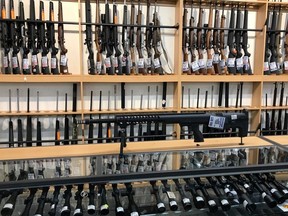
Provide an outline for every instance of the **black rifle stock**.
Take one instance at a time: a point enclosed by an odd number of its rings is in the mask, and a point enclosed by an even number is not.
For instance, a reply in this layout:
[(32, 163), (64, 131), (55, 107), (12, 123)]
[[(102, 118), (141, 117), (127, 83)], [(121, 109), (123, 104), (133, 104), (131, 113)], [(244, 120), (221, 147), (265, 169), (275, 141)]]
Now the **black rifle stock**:
[[(8, 133), (9, 137), (8, 142), (9, 140), (9, 145), (10, 149), (12, 147), (14, 147), (14, 138), (13, 123), (11, 116), (9, 119), (9, 128), (8, 126), (9, 130)], [(11, 101), (11, 91), (9, 88), (9, 113), (11, 113), (12, 106)]]
[[(1, 42), (3, 49), (4, 53), (2, 63), (3, 61), (3, 73), (6, 74), (11, 74), (11, 70), (9, 56), (10, 49), (9, 42), (8, 37), (9, 39), (9, 34), (8, 23), (4, 21), (2, 22), (1, 23)], [(7, 19), (6, 10), (6, 6), (5, 1), (1, 1), (1, 19)]]
[[(275, 135), (276, 123), (275, 117), (276, 113), (276, 111), (277, 110), (273, 109), (271, 114), (271, 118), (270, 127), (269, 127), (271, 131), (270, 130), (269, 135)], [(273, 84), (275, 85), (274, 90), (273, 98), (273, 102), (272, 106), (274, 107), (276, 106), (277, 94), (277, 89), (278, 83), (276, 82)]]
[(114, 197), (115, 203), (115, 208), (116, 216), (124, 216), (125, 214), (124, 209), (121, 203), (120, 198), (120, 192), (117, 187), (117, 184), (112, 184), (113, 191), (112, 192), (112, 196)]
[[(147, 74), (146, 68), (145, 66), (145, 62), (142, 50), (142, 34), (141, 27), (139, 26), (137, 27), (136, 36), (136, 46), (138, 54), (138, 63), (137, 65), (138, 69), (138, 73), (143, 74)], [(141, 25), (142, 23), (142, 11), (140, 7), (140, 1), (138, 1), (138, 7), (137, 22), (136, 20), (137, 25)]]
[[(128, 36), (127, 25), (128, 15), (127, 6), (128, 5), (124, 4), (123, 9), (123, 18), (122, 35), (122, 45), (123, 49), (122, 62), (122, 73), (128, 75), (130, 74), (130, 70), (128, 58), (129, 56), (129, 45)], [(126, 4), (126, 1), (125, 2)]]
[(271, 53), (270, 58), (269, 69), (270, 67), (270, 72), (273, 73), (279, 74), (279, 72), (277, 64), (277, 60), (276, 43), (276, 31), (275, 31), (277, 27), (277, 12), (274, 5), (274, 7), (272, 17), (271, 28), (272, 32), (270, 32), (269, 37), (270, 41), (269, 42), (269, 46), (268, 46)]
[[(187, 48), (188, 42), (188, 36), (186, 26), (187, 28), (187, 18), (188, 10), (185, 8), (184, 7), (183, 22), (183, 29), (182, 44), (183, 58), (182, 71), (183, 73), (187, 73), (188, 75), (192, 74), (191, 69), (189, 66), (188, 55), (188, 46)], [(183, 6), (185, 7), (185, 5)]]
[(125, 183), (127, 196), (128, 196), (128, 202), (129, 200), (128, 208), (131, 216), (132, 215), (138, 216), (139, 214), (138, 207), (135, 202), (133, 196), (133, 188), (131, 183)]
[(146, 26), (145, 37), (145, 46), (147, 53), (147, 60), (146, 64), (147, 68), (147, 73), (151, 73), (152, 74), (154, 73), (154, 69), (152, 63), (152, 44), (153, 32), (152, 34), (153, 28), (152, 29), (153, 23), (150, 22), (150, 7), (151, 5), (150, 0), (148, 0), (147, 3), (147, 7), (146, 22), (147, 28)]
[[(93, 124), (89, 124), (88, 135), (88, 143), (91, 144), (94, 142), (93, 139), (94, 135), (93, 130), (94, 132), (94, 126)], [(93, 108), (93, 91), (91, 91), (90, 96), (90, 112), (92, 112)], [(90, 114), (90, 119), (93, 119), (92, 114)]]
[(229, 73), (235, 75), (237, 71), (236, 69), (235, 60), (237, 53), (237, 51), (234, 44), (234, 30), (232, 30), (236, 27), (234, 26), (235, 20), (235, 7), (232, 7), (231, 12), (231, 14), (229, 26), (228, 37), (227, 44), (229, 47), (229, 51), (227, 63), (227, 68)]
[(22, 216), (29, 216), (30, 214), (30, 210), (32, 206), (35, 195), (37, 191), (37, 189), (36, 188), (33, 188), (29, 189), (30, 193), (28, 197), (24, 200), (25, 207), (21, 215)]
[(61, 187), (62, 186), (55, 186), (54, 188), (53, 197), (51, 201), (50, 209), (48, 213), (49, 215), (50, 216), (55, 216), (57, 212), (57, 207), (59, 202), (59, 198)]
[(38, 206), (36, 210), (35, 215), (39, 216), (43, 216), (44, 212), (44, 208), (47, 201), (48, 201), (47, 197), (49, 189), (49, 187), (44, 187), (43, 189), (42, 187), (42, 192), (40, 197), (38, 198), (37, 203), (38, 201)]
[[(117, 58), (117, 64), (115, 66), (115, 73), (117, 73), (117, 75), (123, 75), (122, 68), (122, 61), (121, 54), (122, 54), (119, 48), (118, 32), (118, 28), (119, 27), (115, 26), (113, 28), (113, 44), (115, 52), (114, 56)], [(118, 20), (119, 20), (117, 9), (117, 5), (113, 2), (113, 24), (118, 24)], [(115, 61), (116, 63), (116, 60)]]
[(220, 27), (220, 15), (219, 10), (216, 9), (215, 11), (214, 24), (213, 37), (213, 47), (214, 51), (213, 66), (216, 74), (222, 74), (221, 68), (220, 65), (220, 49), (219, 32), (218, 28)]
[[(235, 40), (236, 58), (236, 63), (235, 61), (236, 71), (238, 73), (243, 74), (243, 60), (242, 56), (243, 56), (242, 52), (241, 39), (241, 30), (235, 30)], [(236, 19), (236, 29), (240, 29), (241, 28), (240, 24), (241, 18), (241, 14), (240, 7), (238, 4)]]
[(95, 214), (96, 210), (95, 201), (94, 202), (95, 196), (95, 184), (91, 183), (89, 185), (89, 191), (88, 195), (89, 201), (87, 209), (88, 214), (91, 215)]
[[(276, 135), (281, 135), (283, 133), (282, 128), (282, 111), (281, 107), (278, 111), (278, 117), (276, 129), (277, 129)], [(280, 96), (279, 106), (282, 107), (283, 105), (284, 96), (284, 92), (285, 86), (283, 81), (281, 85), (281, 89)]]
[(29, 116), (30, 108), (30, 90), (28, 87), (27, 92), (27, 115), (28, 113), (27, 117), (26, 134), (26, 146), (28, 147), (32, 146), (32, 118), (30, 114)]
[(109, 206), (107, 201), (106, 192), (105, 184), (100, 184), (102, 185), (98, 185), (98, 194), (99, 194), (101, 198), (100, 207), (100, 214), (103, 215), (108, 215), (109, 213)]
[[(10, 36), (12, 51), (12, 57), (11, 61), (12, 71), (13, 74), (20, 74), (20, 70), (19, 63), (18, 54), (20, 50), (19, 46), (18, 48), (17, 39), (18, 35), (17, 34), (17, 24), (13, 21), (11, 21), (9, 26)], [(10, 19), (14, 20), (16, 19), (15, 15), (14, 6), (14, 0), (10, 0), (9, 10), (10, 12)]]
[[(78, 130), (76, 118), (76, 114), (73, 114), (72, 117), (72, 137), (73, 141), (71, 141), (71, 144), (76, 144), (78, 143), (77, 138), (78, 140)], [(77, 110), (77, 83), (73, 83), (73, 91), (72, 100), (73, 98), (72, 105), (72, 112), (76, 112)]]
[[(63, 144), (65, 145), (69, 145), (69, 118), (67, 114), (65, 114), (64, 121), (64, 139)], [(67, 93), (65, 93), (65, 113), (67, 113), (68, 112), (67, 107), (68, 102)]]
[(74, 211), (73, 216), (83, 216), (83, 208), (82, 204), (83, 196), (82, 197), (83, 189), (84, 185), (83, 184), (79, 184), (78, 186), (77, 184), (77, 192), (75, 193), (75, 197), (74, 197), (76, 201), (76, 206)]
[(251, 75), (253, 74), (250, 62), (250, 59), (249, 59), (251, 55), (248, 51), (248, 30), (247, 32), (248, 24), (248, 11), (245, 4), (244, 17), (243, 25), (242, 36), (242, 48), (244, 52), (243, 61), (243, 72), (249, 74), (247, 75)]
[(72, 191), (71, 193), (72, 187), (72, 185), (66, 185), (66, 190), (64, 192), (63, 197), (65, 201), (64, 200), (64, 204), (60, 212), (61, 212), (60, 216), (70, 216), (71, 208), (70, 200), (72, 196)]

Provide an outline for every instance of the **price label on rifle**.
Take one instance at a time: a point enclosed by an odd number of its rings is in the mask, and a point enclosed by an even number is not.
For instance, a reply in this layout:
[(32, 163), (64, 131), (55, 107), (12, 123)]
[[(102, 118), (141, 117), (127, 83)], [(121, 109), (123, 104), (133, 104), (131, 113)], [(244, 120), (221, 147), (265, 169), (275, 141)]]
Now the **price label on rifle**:
[(45, 56), (41, 58), (41, 66), (44, 67), (48, 67), (48, 60), (47, 56)]
[(5, 56), (3, 58), (3, 67), (6, 68), (8, 67), (8, 58), (9, 57)]
[(33, 179), (35, 179), (35, 177), (34, 173), (28, 173), (28, 180)]
[(18, 68), (18, 62), (17, 57), (12, 57), (12, 68)]
[(284, 70), (288, 70), (288, 61), (284, 61)]
[(213, 60), (212, 59), (208, 59), (207, 62), (207, 68), (212, 68), (213, 66)]
[(67, 66), (68, 58), (67, 59), (66, 55), (61, 55), (60, 58), (60, 65), (63, 66)]
[(89, 70), (91, 67), (89, 59), (87, 61), (87, 66)]
[(118, 61), (117, 57), (113, 57), (112, 63), (114, 68), (117, 68), (118, 66)]
[(227, 62), (227, 66), (230, 67), (235, 67), (235, 58), (228, 58)]
[(96, 62), (96, 71), (99, 73), (101, 73), (102, 65), (102, 63), (100, 62)]
[(196, 71), (200, 69), (198, 62), (199, 61), (195, 61), (191, 63), (193, 64), (191, 66), (193, 71)]
[(138, 166), (138, 172), (144, 172), (144, 166)]
[(129, 168), (128, 164), (124, 164), (123, 167), (123, 173), (129, 173)]
[(183, 62), (182, 67), (182, 69), (184, 72), (189, 70), (189, 65), (188, 61), (184, 61), (186, 62)]
[(130, 171), (131, 172), (135, 173), (137, 169), (137, 166), (133, 164), (132, 166), (131, 164)]
[(167, 191), (167, 194), (170, 199), (176, 199), (176, 197), (174, 193), (175, 192)]
[(222, 70), (226, 65), (226, 63), (225, 59), (223, 59), (220, 61), (220, 66)]
[(23, 70), (28, 70), (29, 68), (29, 60), (25, 58), (25, 59), (22, 60), (22, 66)]
[(199, 59), (198, 62), (198, 64), (201, 69), (204, 68), (205, 68), (206, 64), (205, 66), (205, 60), (203, 59)]
[(239, 68), (243, 68), (243, 58), (237, 58), (236, 61), (236, 67)]
[(51, 69), (55, 69), (57, 65), (57, 59), (55, 58), (51, 58)]
[(245, 65), (249, 64), (249, 57), (247, 56), (243, 56), (243, 64)]
[(218, 64), (220, 60), (219, 55), (220, 54), (214, 54), (213, 58), (213, 62), (214, 64)]
[(123, 56), (122, 59), (122, 66), (125, 67), (126, 66), (126, 62), (127, 58)]
[(147, 67), (148, 68), (152, 67), (152, 64), (151, 57), (150, 57), (146, 59), (146, 63)]
[(138, 68), (144, 68), (144, 58), (139, 58), (138, 61)]
[(160, 67), (161, 65), (159, 58), (155, 58), (153, 62), (154, 64), (154, 68), (156, 69)]
[(277, 66), (276, 62), (270, 62), (269, 67), (270, 65), (270, 70), (272, 71), (276, 71), (277, 70)]
[(111, 62), (110, 58), (105, 58), (105, 64), (106, 68), (110, 68), (111, 66)]
[(225, 117), (217, 116), (215, 116), (211, 115), (209, 121), (208, 127), (219, 129), (224, 129), (225, 121)]
[(264, 71), (269, 71), (269, 63), (268, 62), (264, 62)]
[(32, 63), (32, 67), (34, 67), (38, 65), (38, 62), (37, 55), (32, 55), (31, 59)]

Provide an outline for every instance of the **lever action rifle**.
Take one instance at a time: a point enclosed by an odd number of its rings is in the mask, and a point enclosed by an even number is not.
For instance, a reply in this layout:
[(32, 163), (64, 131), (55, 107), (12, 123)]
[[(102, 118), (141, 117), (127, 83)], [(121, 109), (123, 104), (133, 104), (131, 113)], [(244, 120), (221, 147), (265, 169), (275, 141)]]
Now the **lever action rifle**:
[[(122, 69), (122, 65), (121, 52), (119, 48), (118, 33), (118, 28), (119, 27), (115, 26), (113, 28), (113, 44), (115, 52), (114, 56), (115, 56), (116, 59), (113, 60), (113, 64), (115, 71), (116, 74), (119, 75), (123, 75)], [(118, 24), (119, 17), (118, 16), (117, 6), (115, 2), (113, 0), (113, 24)]]
[(58, 3), (58, 22), (59, 20), (58, 27), (58, 42), (60, 50), (60, 73), (63, 74), (69, 74), (68, 65), (68, 59), (66, 55), (68, 51), (66, 47), (65, 46), (64, 28), (64, 24), (59, 22), (63, 22), (63, 13), (62, 2), (59, 0)]
[(207, 62), (207, 72), (212, 75), (215, 75), (215, 71), (213, 66), (212, 49), (213, 51), (212, 44), (212, 40), (211, 42), (212, 36), (212, 32), (211, 27), (212, 29), (213, 14), (212, 3), (210, 3), (209, 14), (208, 28), (206, 35), (206, 39), (207, 55), (208, 55)]
[(207, 73), (206, 65), (205, 64), (204, 55), (205, 43), (203, 43), (203, 38), (204, 40), (202, 29), (201, 29), (203, 26), (203, 17), (204, 11), (200, 5), (199, 11), (199, 15), (197, 27), (198, 27), (197, 32), (197, 40), (198, 56), (199, 72), (204, 75), (208, 74)]
[[(136, 38), (136, 46), (138, 54), (138, 65), (137, 63), (138, 69), (138, 73), (141, 74), (147, 74), (147, 71), (146, 71), (144, 58), (142, 50), (142, 36), (141, 27), (139, 26), (137, 27)], [(137, 25), (141, 25), (142, 23), (142, 12), (140, 6), (140, 0), (138, 0), (138, 8), (137, 21)]]
[(187, 46), (188, 42), (188, 36), (186, 26), (187, 28), (187, 17), (188, 11), (185, 7), (185, 3), (184, 6), (183, 23), (183, 35), (182, 42), (183, 60), (182, 71), (183, 73), (187, 73), (189, 75), (191, 74), (191, 70), (189, 66), (188, 55), (188, 50)]
[(48, 65), (48, 59), (47, 54), (49, 53), (49, 49), (47, 46), (48, 41), (46, 39), (45, 25), (44, 23), (45, 19), (44, 2), (42, 1), (40, 1), (39, 7), (39, 15), (40, 21), (43, 21), (37, 24), (37, 35), (38, 33), (37, 42), (37, 48), (40, 50), (42, 50), (41, 65), (41, 70), (42, 74), (50, 74), (49, 68)]
[[(78, 130), (76, 118), (76, 114), (73, 114), (72, 115), (72, 137), (73, 141), (71, 141), (71, 144), (76, 144), (78, 143), (77, 138), (78, 140)], [(73, 91), (72, 100), (73, 98), (72, 105), (72, 112), (76, 113), (75, 112), (77, 111), (77, 83), (73, 83)]]
[[(10, 36), (12, 51), (12, 58), (11, 62), (12, 66), (12, 73), (15, 74), (20, 74), (20, 70), (19, 63), (18, 54), (20, 50), (19, 46), (18, 48), (17, 39), (18, 35), (17, 30), (17, 26), (14, 21), (11, 21), (9, 26)], [(10, 0), (10, 10), (9, 8), (10, 14), (10, 19), (15, 20), (14, 2), (14, 0)]]
[(40, 74), (38, 61), (38, 57), (37, 55), (39, 52), (36, 45), (36, 34), (37, 36), (36, 23), (33, 21), (36, 21), (35, 14), (35, 5), (34, 0), (30, 0), (30, 16), (29, 20), (32, 21), (28, 23), (28, 46), (31, 51), (31, 63), (32, 73), (35, 74)]
[(150, 0), (147, 0), (147, 6), (146, 23), (146, 28), (145, 37), (146, 35), (145, 42), (145, 46), (147, 53), (147, 57), (146, 61), (147, 71), (148, 75), (149, 73), (153, 74), (154, 73), (154, 69), (152, 63), (152, 43), (153, 33), (152, 35), (153, 27), (152, 29), (153, 23), (150, 22), (150, 9), (151, 3), (150, 5)]
[[(58, 48), (55, 47), (56, 40), (55, 37), (55, 30), (54, 23), (49, 23), (48, 27), (47, 25), (47, 30), (48, 40), (47, 42), (48, 46), (51, 50), (51, 73), (55, 75), (59, 74), (58, 63), (57, 55), (58, 51)], [(54, 5), (52, 1), (50, 1), (49, 6), (49, 21), (54, 22)]]
[(246, 6), (245, 4), (244, 17), (243, 25), (242, 36), (242, 48), (244, 52), (243, 61), (243, 72), (248, 74), (249, 75), (253, 75), (252, 70), (250, 62), (250, 59), (249, 59), (251, 55), (248, 51), (248, 30), (247, 32), (248, 24), (248, 11)]
[[(88, 58), (87, 65), (88, 63), (88, 73), (91, 75), (95, 75), (95, 68), (94, 55), (92, 43), (92, 26), (91, 24), (87, 24), (86, 26), (86, 30), (85, 31), (86, 35), (85, 44), (87, 45), (88, 53), (89, 53)], [(86, 23), (91, 23), (91, 9), (90, 0), (85, 0)]]
[(234, 40), (234, 30), (232, 30), (236, 27), (234, 26), (235, 20), (235, 7), (232, 7), (231, 12), (231, 14), (229, 26), (228, 37), (227, 44), (229, 47), (229, 51), (227, 63), (228, 71), (230, 74), (234, 74), (235, 75), (237, 71), (235, 64), (235, 60), (237, 53), (237, 51), (235, 47)]
[[(10, 66), (9, 57), (10, 48), (9, 43), (9, 39), (8, 26), (6, 21), (2, 21), (4, 22), (1, 22), (1, 42), (3, 49), (4, 53), (2, 63), (3, 61), (3, 73), (6, 74), (11, 74), (11, 70)], [(5, 1), (1, 1), (1, 20), (6, 19), (7, 19), (6, 12), (6, 6)]]
[(236, 69), (237, 73), (243, 74), (243, 63), (241, 41), (241, 30), (238, 29), (240, 29), (241, 13), (239, 4), (237, 9), (236, 24), (236, 29), (238, 30), (235, 30), (235, 39), (236, 57)]

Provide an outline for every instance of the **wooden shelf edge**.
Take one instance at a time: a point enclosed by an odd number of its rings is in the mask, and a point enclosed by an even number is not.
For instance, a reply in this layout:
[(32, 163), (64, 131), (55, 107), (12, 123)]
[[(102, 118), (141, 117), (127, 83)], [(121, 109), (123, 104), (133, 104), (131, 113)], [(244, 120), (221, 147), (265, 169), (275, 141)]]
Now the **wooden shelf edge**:
[(0, 83), (62, 83), (81, 82), (82, 76), (80, 75), (6, 75), (2, 74), (1, 76), (0, 74)]
[[(22, 148), (4, 148), (0, 149), (0, 161), (17, 160), (41, 159), (52, 158), (87, 157), (101, 155), (108, 155), (119, 154), (119, 143), (112, 143), (110, 144), (84, 144), (64, 146), (49, 146)], [(243, 138), (244, 145), (239, 145), (240, 138), (236, 137), (207, 139), (202, 143), (195, 143), (191, 140), (174, 140), (154, 141), (127, 143), (127, 146), (124, 150), (124, 154), (152, 152), (166, 152), (181, 151), (204, 150), (216, 149), (231, 148), (235, 148), (267, 146), (271, 146), (271, 144), (257, 137), (252, 136)]]
[(261, 82), (262, 80), (262, 75), (181, 75), (180, 79), (181, 79), (182, 82)]
[(267, 75), (263, 76), (263, 82), (288, 82), (288, 74), (284, 74), (280, 75)]
[(192, 112), (201, 111), (205, 112), (210, 111), (239, 111), (243, 110), (256, 111), (261, 109), (258, 107), (243, 107), (239, 108), (238, 106), (238, 108), (232, 107), (224, 108), (226, 107), (210, 107), (206, 108), (182, 108), (181, 111), (184, 112), (190, 111)]

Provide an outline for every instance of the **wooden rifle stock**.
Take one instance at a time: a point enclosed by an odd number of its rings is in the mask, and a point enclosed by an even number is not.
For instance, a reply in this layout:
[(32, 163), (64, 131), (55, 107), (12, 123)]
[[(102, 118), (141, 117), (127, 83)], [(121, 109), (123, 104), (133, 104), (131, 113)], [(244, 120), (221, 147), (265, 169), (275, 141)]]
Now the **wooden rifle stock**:
[[(215, 75), (215, 71), (213, 66), (212, 47), (212, 40), (211, 42), (212, 30), (210, 29), (208, 29), (206, 36), (206, 40), (207, 54), (208, 55), (207, 62), (207, 73), (212, 74), (210, 75)], [(213, 28), (212, 27), (213, 15), (212, 3), (210, 3), (209, 15), (208, 28)]]

